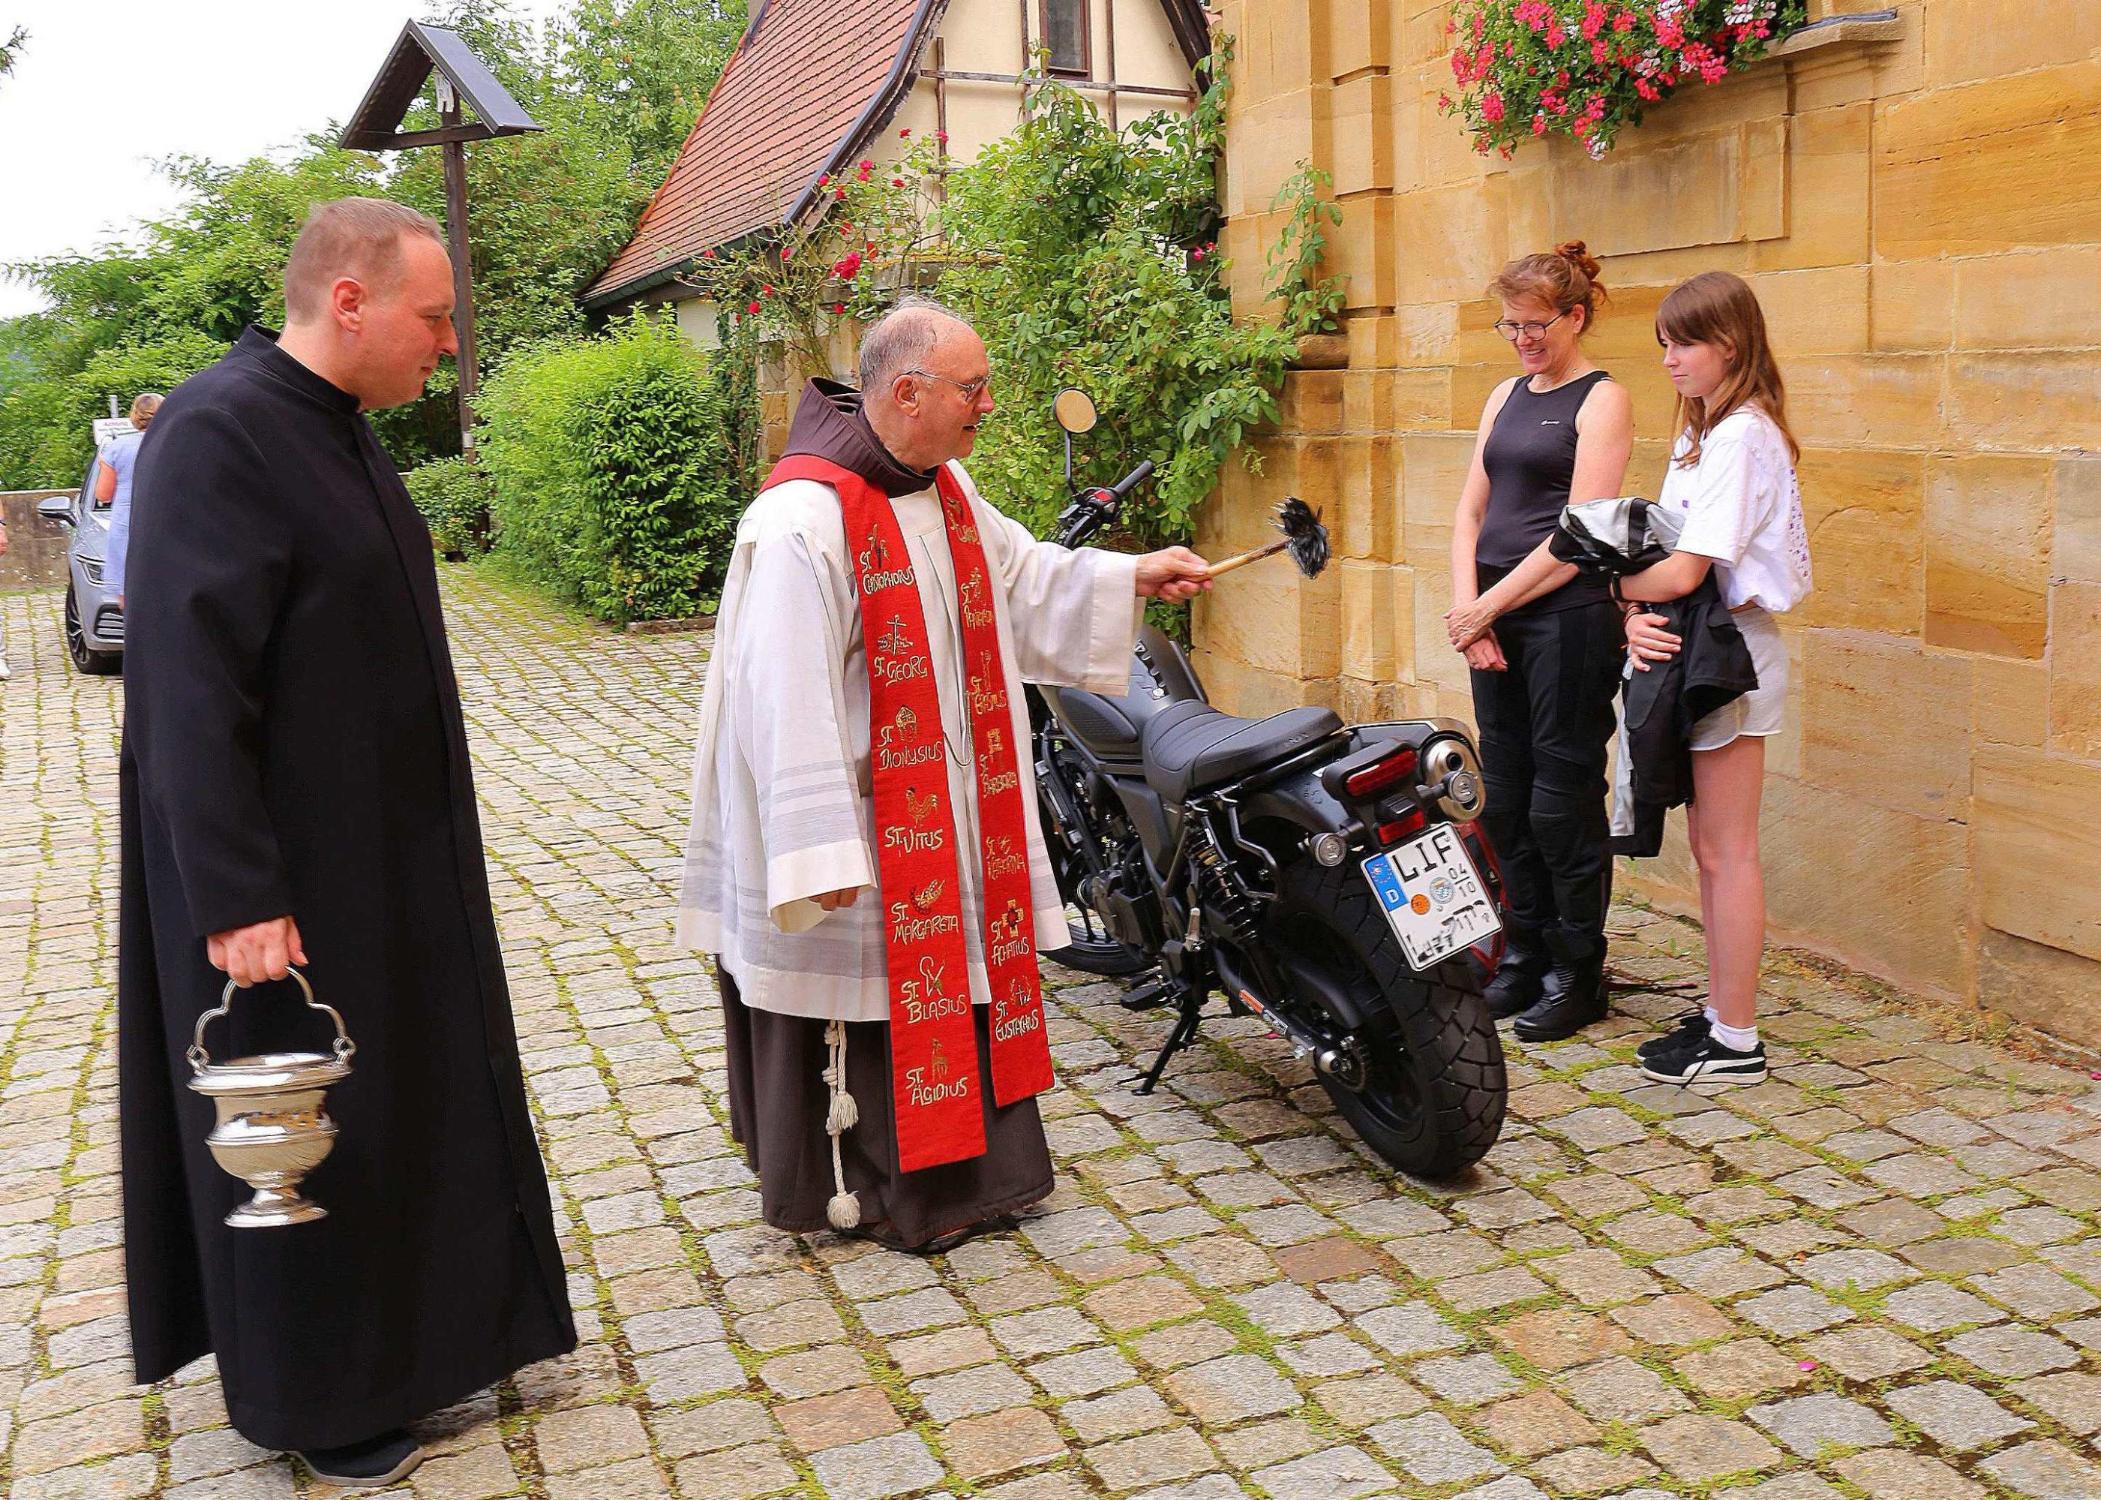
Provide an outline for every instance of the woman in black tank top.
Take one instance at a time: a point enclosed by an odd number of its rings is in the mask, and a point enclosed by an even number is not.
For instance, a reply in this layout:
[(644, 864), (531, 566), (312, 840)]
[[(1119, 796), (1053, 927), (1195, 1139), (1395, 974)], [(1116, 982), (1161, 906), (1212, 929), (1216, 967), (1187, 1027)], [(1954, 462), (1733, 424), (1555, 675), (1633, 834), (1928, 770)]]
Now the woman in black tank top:
[(1598, 264), (1579, 241), (1508, 264), (1489, 290), (1503, 305), (1497, 328), (1513, 345), (1523, 372), (1493, 392), (1481, 416), (1474, 455), (1453, 522), (1451, 636), (1469, 665), (1488, 794), (1483, 819), (1504, 871), (1507, 940), (1503, 961), (1486, 989), (1490, 1007), (1528, 1041), (1566, 1037), (1603, 1015), (1604, 926), (1611, 892), (1605, 771), (1624, 645), (1621, 616), (1603, 587), (1565, 565), (1529, 586), (1519, 579), (1483, 600), (1553, 530), (1566, 503), (1620, 494), (1632, 442), (1630, 405), (1623, 389), (1585, 358), (1579, 341), (1595, 315)]

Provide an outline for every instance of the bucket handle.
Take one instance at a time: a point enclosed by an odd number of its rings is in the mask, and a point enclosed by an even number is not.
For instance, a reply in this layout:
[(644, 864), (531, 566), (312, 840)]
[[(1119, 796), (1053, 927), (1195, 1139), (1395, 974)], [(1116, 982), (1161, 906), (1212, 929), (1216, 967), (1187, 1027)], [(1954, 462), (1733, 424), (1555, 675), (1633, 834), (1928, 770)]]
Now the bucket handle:
[[(296, 967), (290, 967), (287, 975), (299, 985), (308, 1008), (326, 1013), (334, 1023), (336, 1035), (332, 1050), (337, 1061), (347, 1065), (356, 1051), (356, 1045), (349, 1036), (341, 1015), (332, 1007), (316, 999), (307, 980)], [(212, 1063), (204, 1044), (206, 1026), (214, 1019), (229, 1014), (232, 999), (239, 985), (229, 979), (222, 993), (221, 1003), (200, 1016), (195, 1027), (192, 1045), (184, 1055), (195, 1073), (200, 1074)]]

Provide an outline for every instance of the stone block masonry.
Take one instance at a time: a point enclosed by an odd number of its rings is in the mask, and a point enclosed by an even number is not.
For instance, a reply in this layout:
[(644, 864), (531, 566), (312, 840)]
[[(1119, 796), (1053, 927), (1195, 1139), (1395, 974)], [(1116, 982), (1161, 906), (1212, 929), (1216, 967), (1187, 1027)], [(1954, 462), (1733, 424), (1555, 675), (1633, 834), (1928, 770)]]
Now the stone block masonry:
[[(1579, 237), (1601, 256), (1611, 298), (1588, 346), (1634, 398), (1637, 442), (1626, 488), (1653, 496), (1663, 476), (1674, 399), (1653, 345), (1653, 311), (1672, 284), (1709, 267), (1743, 274), (1762, 298), (1786, 380), (1819, 588), (1783, 625), (1793, 662), (1789, 729), (1768, 745), (1767, 881), (1776, 933), (1937, 999), (2039, 1025), (2080, 1046), (2101, 1046), (2101, 958), (2092, 937), (2101, 873), (2086, 826), (2101, 763), (2101, 154), (2101, 7), (2075, 0), (1896, 0), (1899, 24), (1761, 61), (1715, 87), (1683, 91), (1597, 161), (1558, 138), (1485, 162), (1434, 102), (1451, 84), (1443, 29), (1450, 7), (1421, 0), (1226, 0), (1223, 26), (1239, 44), (1223, 181), (1233, 293), (1254, 314), (1273, 192), (1303, 158), (1331, 171), (1343, 213), (1326, 270), (1347, 277), (1347, 368), (1294, 373), (1264, 451), (1286, 460), (1225, 484), (1199, 520), (1198, 547), (1226, 551), (1287, 492), (1329, 508), (1342, 567), (1314, 583), (1247, 572), (1225, 581), (1197, 612), (1198, 664), (1220, 705), (1249, 714), (1318, 701), (1356, 718), (1438, 713), (1472, 721), (1465, 669), (1444, 639), (1450, 521), (1482, 402), (1515, 368), (1484, 287), (1504, 260)], [(1696, 883), (1681, 837), (1659, 862), (1630, 869), (1625, 883), (1672, 909), (1696, 910)], [(1815, 0), (1815, 19), (1870, 7)]]

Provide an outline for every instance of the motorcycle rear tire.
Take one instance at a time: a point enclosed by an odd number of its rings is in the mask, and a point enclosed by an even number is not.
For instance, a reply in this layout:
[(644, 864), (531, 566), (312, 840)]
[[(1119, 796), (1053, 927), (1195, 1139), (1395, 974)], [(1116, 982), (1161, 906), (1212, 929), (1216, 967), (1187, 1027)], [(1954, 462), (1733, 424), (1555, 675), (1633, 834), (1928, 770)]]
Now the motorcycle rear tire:
[(1368, 1017), (1370, 1068), (1361, 1089), (1322, 1073), (1319, 1080), (1351, 1127), (1381, 1157), (1405, 1174), (1432, 1180), (1452, 1179), (1483, 1158), (1499, 1137), (1508, 1104), (1503, 1047), (1464, 953), (1422, 974), (1410, 969), (1386, 917), (1355, 861), (1329, 868), (1303, 858), (1285, 867), (1279, 883), (1279, 899), (1264, 925), (1286, 967), (1313, 963), (1349, 993)]

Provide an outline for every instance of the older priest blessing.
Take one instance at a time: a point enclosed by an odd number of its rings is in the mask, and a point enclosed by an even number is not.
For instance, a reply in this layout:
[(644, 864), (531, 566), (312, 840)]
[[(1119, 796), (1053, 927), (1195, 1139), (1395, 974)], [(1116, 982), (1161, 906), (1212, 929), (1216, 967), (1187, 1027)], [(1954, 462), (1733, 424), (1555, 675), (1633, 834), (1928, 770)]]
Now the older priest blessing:
[(869, 330), (860, 353), (865, 396), (829, 381), (810, 382), (791, 427), (785, 455), (740, 523), (705, 688), (680, 915), (681, 940), (717, 956), (726, 1018), (732, 1127), (759, 1176), (766, 1221), (786, 1230), (853, 1229), (898, 1248), (936, 1248), (1051, 1191), (1052, 1166), (1034, 1096), (1052, 1083), (1035, 952), (1068, 942), (1066, 919), (1043, 848), (1032, 788), (1023, 680), (1122, 691), (1142, 596), (1182, 601), (1209, 585), (1204, 560), (1180, 547), (1137, 557), (1044, 544), (983, 501), (960, 465), (992, 403), (986, 347), (968, 325), (939, 305), (912, 298)]

